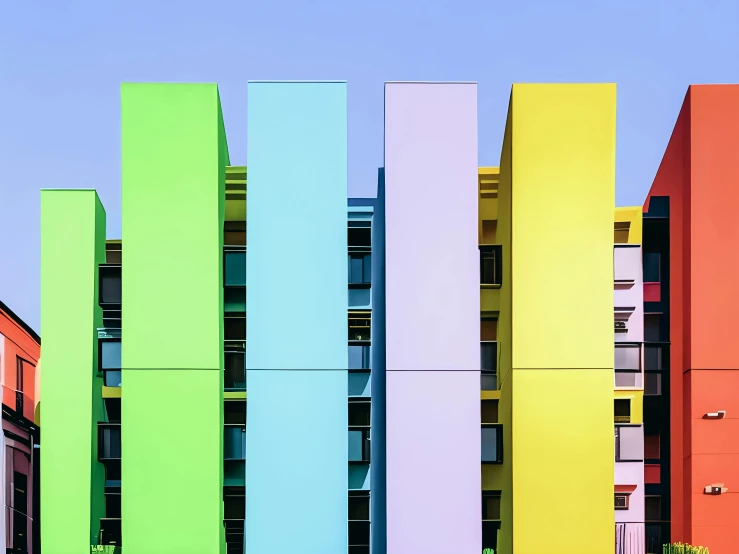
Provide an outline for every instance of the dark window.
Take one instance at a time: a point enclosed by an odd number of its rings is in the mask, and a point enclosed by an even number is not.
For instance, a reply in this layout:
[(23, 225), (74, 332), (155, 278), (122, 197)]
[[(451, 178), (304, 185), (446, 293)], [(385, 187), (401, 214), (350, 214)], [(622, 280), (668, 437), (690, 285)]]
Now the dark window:
[(15, 390), (19, 392), (23, 392), (24, 388), (23, 389), (24, 375), (24, 362), (22, 358), (16, 355), (16, 388)]
[(481, 341), (481, 390), (497, 390), (497, 341)]
[(348, 422), (350, 427), (357, 426), (369, 426), (371, 418), (371, 403), (368, 401), (349, 401), (348, 406)]
[(661, 514), (661, 496), (645, 496), (645, 521), (659, 521), (662, 519)]
[(235, 424), (246, 425), (246, 402), (243, 400), (226, 400), (224, 403), (224, 424)]
[(481, 400), (481, 423), (486, 424), (493, 424), (498, 423), (498, 400)]
[(648, 372), (645, 376), (645, 396), (657, 396), (661, 395), (662, 381), (662, 376), (660, 373)]
[(224, 339), (231, 341), (244, 341), (246, 338), (246, 319), (243, 317), (226, 317), (224, 320)]
[(644, 315), (644, 340), (648, 342), (657, 342), (661, 340), (660, 329), (660, 322), (661, 314), (653, 313), (648, 313)]
[(99, 271), (99, 303), (102, 305), (120, 305), (122, 298), (121, 266), (100, 266)]
[(500, 245), (484, 246), (480, 246), (480, 284), (500, 285), (502, 281), (502, 269), (501, 265), (502, 251)]
[[(369, 491), (349, 490), (348, 505), (348, 519), (351, 521), (370, 521), (370, 500)], [(352, 544), (351, 539), (349, 544)]]
[(371, 246), (371, 221), (348, 221), (348, 229), (347, 240), (349, 248), (356, 248), (369, 249)]
[(224, 286), (246, 286), (246, 252), (236, 251), (224, 252)]
[(239, 246), (246, 246), (246, 221), (228, 221), (224, 223), (224, 245)]
[(106, 509), (105, 513), (107, 518), (121, 518), (121, 492), (111, 492), (105, 491)]
[(98, 459), (102, 461), (105, 460), (121, 460), (121, 431), (120, 424), (110, 423), (98, 423), (98, 429), (99, 433), (98, 438)]
[(661, 278), (660, 263), (661, 261), (659, 253), (644, 253), (643, 260), (643, 281), (649, 283), (657, 283), (661, 281), (660, 276)]
[(369, 427), (349, 427), (348, 436), (348, 459), (350, 463), (368, 463), (370, 460), (370, 444)]
[(240, 351), (226, 351), (224, 354), (224, 390), (229, 391), (237, 391), (246, 390), (245, 353)]
[(371, 253), (350, 253), (348, 258), (349, 262), (349, 284), (353, 285), (362, 284), (371, 284)]
[(368, 342), (371, 337), (371, 317), (369, 312), (349, 312), (348, 317), (348, 335), (349, 341), (361, 341)]
[(482, 491), (482, 520), (501, 520), (501, 491)]
[(102, 542), (103, 545), (111, 545), (122, 546), (121, 535), (121, 518), (105, 518), (100, 520), (101, 529), (100, 530)]
[(614, 506), (616, 510), (627, 510), (629, 507), (629, 494), (615, 494), (615, 499)]
[(245, 497), (242, 493), (241, 495), (228, 495), (224, 496), (224, 519), (245, 519)]
[(631, 404), (630, 399), (614, 399), (614, 421), (617, 423), (630, 423), (630, 412)]
[(121, 339), (99, 339), (99, 369), (103, 373), (105, 386), (114, 387), (120, 387), (122, 383), (121, 360)]
[(497, 425), (484, 424), (481, 430), (481, 461), (484, 463), (503, 463), (503, 446), (502, 425)]
[(28, 479), (26, 475), (15, 470), (13, 473), (13, 529), (13, 552), (21, 552), (25, 553), (27, 549), (27, 532), (28, 492), (27, 483)]
[(645, 459), (660, 459), (660, 438), (659, 434), (649, 434), (645, 436), (644, 455)]

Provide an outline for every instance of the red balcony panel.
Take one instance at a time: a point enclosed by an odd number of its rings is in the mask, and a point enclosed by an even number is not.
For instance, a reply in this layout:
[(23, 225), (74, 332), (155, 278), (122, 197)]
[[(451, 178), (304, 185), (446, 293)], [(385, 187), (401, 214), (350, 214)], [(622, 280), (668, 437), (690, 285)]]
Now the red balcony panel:
[(644, 467), (645, 484), (660, 484), (660, 464), (645, 464)]
[(660, 283), (647, 283), (645, 282), (643, 286), (643, 298), (644, 302), (660, 302), (661, 298), (660, 293)]

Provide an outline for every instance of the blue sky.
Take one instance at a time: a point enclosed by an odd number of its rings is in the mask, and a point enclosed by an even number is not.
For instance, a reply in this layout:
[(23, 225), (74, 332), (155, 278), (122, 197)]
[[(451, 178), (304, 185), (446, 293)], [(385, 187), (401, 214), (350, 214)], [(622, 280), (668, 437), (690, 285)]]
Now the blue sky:
[(250, 79), (347, 79), (349, 100), (349, 191), (354, 196), (374, 193), (377, 167), (382, 163), (383, 82), (389, 80), (470, 80), (479, 82), (479, 165), (497, 165), (510, 87), (513, 82), (614, 82), (618, 83), (617, 205), (641, 204), (653, 178), (689, 83), (739, 82), (739, 1), (632, 0), (541, 1), (395, 0), (232, 1), (98, 0), (52, 2), (0, 0), (0, 297), (33, 327), (39, 329), (39, 188), (97, 188), (108, 213), (108, 237), (120, 237), (120, 157), (119, 84), (123, 81), (217, 82), (220, 88), (232, 162), (246, 163), (246, 82)]

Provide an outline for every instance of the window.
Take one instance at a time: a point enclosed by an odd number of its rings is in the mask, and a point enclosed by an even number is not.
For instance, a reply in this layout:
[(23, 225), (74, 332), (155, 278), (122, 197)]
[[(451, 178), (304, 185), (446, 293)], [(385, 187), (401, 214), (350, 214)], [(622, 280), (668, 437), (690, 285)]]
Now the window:
[(23, 393), (24, 377), (24, 360), (20, 357), (16, 355), (16, 391)]
[(630, 423), (630, 413), (631, 403), (630, 399), (614, 399), (614, 421), (617, 423)]
[(370, 500), (369, 491), (361, 490), (349, 490), (348, 507), (348, 519), (351, 521), (370, 521)]
[(359, 426), (370, 426), (371, 416), (371, 402), (366, 400), (356, 401), (350, 400), (348, 404), (348, 422), (350, 427)]
[(493, 424), (498, 423), (498, 400), (481, 400), (481, 423), (486, 424)]
[(482, 491), (482, 518), (484, 521), (489, 520), (500, 520), (501, 518), (500, 514), (501, 508), (501, 491)]
[(98, 458), (100, 461), (109, 460), (121, 460), (121, 430), (120, 423), (98, 423)]
[(224, 390), (229, 391), (239, 391), (246, 390), (245, 352), (239, 351), (226, 351), (224, 354)]
[(493, 425), (487, 424), (483, 424), (481, 431), (481, 455), (483, 463), (503, 463), (503, 447), (502, 426), (497, 424)]
[(369, 463), (370, 459), (370, 445), (369, 428), (356, 428), (350, 427), (348, 434), (348, 459), (350, 463)]
[(659, 283), (661, 280), (661, 270), (660, 266), (661, 262), (661, 257), (659, 253), (644, 253), (643, 264), (643, 279), (645, 283)]
[(649, 496), (645, 496), (645, 521), (659, 521), (662, 519), (661, 514), (661, 496), (651, 496), (647, 495)]
[(245, 519), (245, 497), (243, 493), (241, 494), (232, 494), (224, 495), (224, 519), (233, 520), (241, 520)]
[(224, 424), (231, 424), (246, 425), (246, 400), (238, 400), (230, 399), (224, 401)]
[(615, 454), (617, 462), (643, 461), (643, 428), (639, 425), (633, 426), (615, 426)]
[(481, 341), (481, 390), (497, 390), (497, 341)]
[(648, 342), (656, 342), (660, 341), (660, 320), (661, 314), (655, 313), (648, 313), (644, 315), (644, 340)]
[(371, 221), (367, 220), (355, 220), (348, 222), (347, 245), (352, 249), (367, 249), (371, 248)]
[(99, 268), (99, 303), (102, 305), (121, 305), (122, 296), (121, 266), (107, 266), (101, 265)]
[(246, 321), (245, 317), (226, 317), (224, 320), (224, 340), (231, 341), (245, 341), (246, 337)]
[(109, 489), (105, 491), (106, 510), (105, 512), (107, 518), (121, 518), (121, 494), (120, 489), (116, 490), (117, 489), (109, 490), (112, 488), (105, 488)]
[(617, 343), (615, 345), (615, 357), (614, 364), (616, 370), (637, 371), (641, 371), (641, 349), (639, 344)]
[(500, 285), (502, 276), (501, 265), (501, 247), (498, 245), (485, 245), (479, 247), (480, 251), (480, 283), (490, 285)]
[(659, 434), (645, 434), (644, 457), (647, 459), (660, 459), (660, 438)]
[(350, 253), (348, 258), (349, 260), (349, 285), (369, 285), (371, 282), (371, 253), (359, 253)]
[(625, 494), (615, 494), (615, 506), (614, 506), (616, 510), (627, 510), (629, 507), (629, 496), (631, 495)]
[(224, 253), (224, 285), (228, 287), (235, 286), (246, 286), (246, 252), (242, 251), (228, 251)]
[(121, 339), (99, 339), (99, 370), (103, 373), (105, 386), (116, 387), (120, 387), (122, 382), (121, 361)]

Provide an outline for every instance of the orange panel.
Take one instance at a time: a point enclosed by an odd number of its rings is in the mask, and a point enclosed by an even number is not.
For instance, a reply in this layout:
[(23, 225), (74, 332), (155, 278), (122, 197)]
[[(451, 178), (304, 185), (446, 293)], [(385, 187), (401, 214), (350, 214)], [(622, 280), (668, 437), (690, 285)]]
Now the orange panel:
[(736, 284), (739, 279), (739, 258), (733, 254), (739, 239), (739, 221), (737, 210), (739, 203), (739, 167), (736, 156), (739, 145), (739, 86), (713, 85), (691, 86), (691, 144), (690, 241), (695, 247), (690, 249), (691, 285), (691, 368), (739, 368), (739, 351), (736, 347), (736, 315), (739, 310), (739, 297), (736, 293)]
[(739, 543), (739, 525), (735, 521), (734, 525), (728, 526), (718, 526), (714, 525), (706, 526), (694, 526), (692, 530), (692, 544), (709, 547), (710, 554), (735, 554), (739, 551), (737, 547)]
[(693, 526), (726, 526), (739, 525), (739, 520), (736, 515), (739, 514), (739, 494), (733, 494), (728, 493), (720, 495), (692, 494), (693, 514)]
[[(727, 410), (726, 418), (739, 419), (739, 377), (739, 369), (734, 371), (691, 371), (691, 415), (692, 419), (698, 419), (708, 412), (714, 412), (718, 410)], [(734, 435), (735, 442), (739, 442), (739, 435)]]

